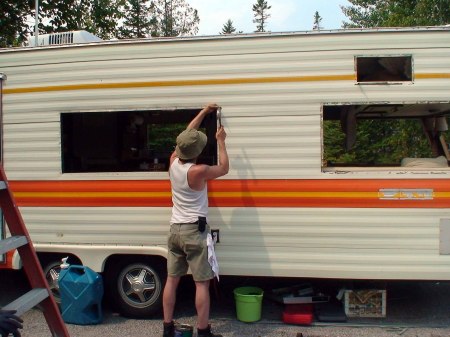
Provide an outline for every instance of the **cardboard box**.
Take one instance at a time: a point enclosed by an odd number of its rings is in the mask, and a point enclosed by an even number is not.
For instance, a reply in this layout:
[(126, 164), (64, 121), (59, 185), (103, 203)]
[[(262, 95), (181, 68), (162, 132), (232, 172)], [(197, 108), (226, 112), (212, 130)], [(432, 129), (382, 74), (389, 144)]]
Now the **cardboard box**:
[(360, 317), (375, 318), (386, 317), (386, 290), (379, 290), (369, 289), (367, 290), (346, 290), (344, 299), (345, 299), (344, 305), (346, 317)]

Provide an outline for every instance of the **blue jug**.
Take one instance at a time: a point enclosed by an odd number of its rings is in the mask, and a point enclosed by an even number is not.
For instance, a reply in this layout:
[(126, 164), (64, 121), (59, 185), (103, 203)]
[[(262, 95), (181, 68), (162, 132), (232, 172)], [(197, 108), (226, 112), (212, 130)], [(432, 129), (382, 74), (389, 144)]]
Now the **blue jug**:
[(67, 323), (83, 325), (96, 324), (102, 322), (103, 316), (102, 314), (101, 303), (104, 291), (103, 286), (102, 277), (97, 273), (88, 267), (79, 265), (62, 266), (58, 281), (61, 298), (61, 309), (63, 321)]

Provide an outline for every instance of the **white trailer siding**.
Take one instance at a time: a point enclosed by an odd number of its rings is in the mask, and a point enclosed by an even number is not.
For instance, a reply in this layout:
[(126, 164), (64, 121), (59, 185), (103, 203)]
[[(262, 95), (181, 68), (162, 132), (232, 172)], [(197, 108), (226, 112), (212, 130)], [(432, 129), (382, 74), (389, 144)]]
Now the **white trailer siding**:
[[(9, 179), (14, 181), (57, 180), (167, 180), (167, 173), (158, 172), (62, 174), (60, 113), (75, 112), (196, 108), (208, 102), (216, 102), (222, 106), (231, 166), (230, 173), (220, 180), (254, 180), (277, 179), (283, 180), (402, 179), (449, 179), (450, 170), (416, 171), (378, 170), (337, 174), (322, 172), (322, 105), (329, 104), (443, 102), (450, 102), (450, 36), (448, 28), (430, 29), (310, 33), (136, 41), (57, 47), (0, 51), (0, 71), (8, 75), (4, 91), (4, 163)], [(220, 228), (220, 242), (216, 247), (222, 274), (367, 279), (450, 279), (450, 256), (439, 254), (440, 219), (450, 218), (450, 208), (428, 208), (252, 207), (248, 204), (244, 207), (212, 207), (210, 219), (213, 228)], [(20, 207), (36, 248), (42, 251), (59, 251), (66, 245), (87, 264), (100, 272), (109, 253), (131, 252), (164, 255), (170, 207)], [(404, 84), (358, 85), (355, 79), (355, 56), (391, 55), (413, 55), (413, 82)]]

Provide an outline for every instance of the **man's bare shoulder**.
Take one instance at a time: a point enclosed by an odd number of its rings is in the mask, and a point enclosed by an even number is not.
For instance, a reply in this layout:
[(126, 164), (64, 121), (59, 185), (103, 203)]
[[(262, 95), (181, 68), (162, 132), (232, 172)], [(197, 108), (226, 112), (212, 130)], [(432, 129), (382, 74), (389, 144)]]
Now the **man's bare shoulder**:
[(209, 168), (209, 166), (204, 164), (194, 164), (189, 170), (190, 174), (198, 175), (199, 176), (204, 175), (208, 172)]

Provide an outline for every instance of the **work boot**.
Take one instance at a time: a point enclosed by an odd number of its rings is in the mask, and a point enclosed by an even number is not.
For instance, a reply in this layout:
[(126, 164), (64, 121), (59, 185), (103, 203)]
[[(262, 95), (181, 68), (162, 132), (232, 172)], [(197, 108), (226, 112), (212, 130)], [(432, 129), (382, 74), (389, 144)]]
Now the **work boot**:
[(167, 323), (163, 322), (163, 337), (174, 337), (175, 335), (175, 326), (173, 320), (171, 323)]
[(211, 331), (211, 327), (209, 324), (208, 327), (204, 329), (197, 329), (198, 337), (223, 337), (222, 335), (218, 334), (213, 334)]

